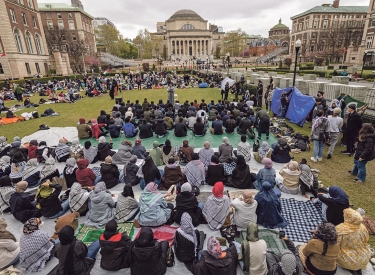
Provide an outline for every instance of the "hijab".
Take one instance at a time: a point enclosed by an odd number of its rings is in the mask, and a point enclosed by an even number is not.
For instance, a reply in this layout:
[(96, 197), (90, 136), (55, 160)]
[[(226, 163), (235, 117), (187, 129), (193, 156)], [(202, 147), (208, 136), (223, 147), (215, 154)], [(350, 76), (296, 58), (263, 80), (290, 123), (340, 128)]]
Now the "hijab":
[(100, 142), (98, 143), (105, 143), (106, 142), (106, 138), (103, 136), (101, 136), (98, 141)]
[(259, 229), (257, 224), (256, 223), (252, 223), (250, 222), (247, 227), (247, 232), (246, 239), (251, 242), (255, 242), (259, 241)]
[(208, 240), (207, 244), (207, 248), (208, 252), (213, 258), (217, 259), (225, 257), (226, 253), (222, 251), (219, 241), (213, 236), (211, 236)]
[(247, 170), (246, 169), (248, 166), (245, 160), (244, 156), (240, 155), (238, 155), (237, 158), (237, 162), (235, 170), (236, 169), (237, 169), (241, 171)]
[(94, 160), (97, 155), (98, 151), (98, 148), (93, 146), (91, 146), (91, 142), (90, 141), (86, 141), (84, 147), (83, 151), (84, 155), (84, 158), (88, 160), (90, 164)]
[(254, 203), (254, 198), (252, 192), (249, 190), (244, 190), (243, 193), (243, 201), (248, 204), (250, 204)]
[(341, 204), (345, 204), (347, 205), (349, 204), (349, 200), (348, 196), (340, 187), (336, 186), (330, 186), (329, 189), (329, 194), (332, 199)]
[(104, 239), (107, 240), (108, 240), (113, 236), (118, 233), (117, 226), (117, 222), (113, 219), (107, 223), (105, 227), (105, 231), (103, 233)]
[(43, 179), (52, 174), (56, 171), (55, 163), (55, 159), (51, 157), (49, 157), (45, 162), (44, 166), (42, 168), (40, 173), (41, 179)]
[(30, 234), (38, 230), (39, 230), (39, 228), (40, 220), (37, 218), (32, 218), (25, 222), (23, 229), (23, 233), (26, 235)]
[(17, 241), (15, 237), (12, 233), (7, 230), (6, 231), (7, 225), (6, 221), (2, 218), (0, 218), (0, 240), (6, 239), (10, 239), (14, 241), (14, 242), (18, 242)]
[(181, 235), (194, 244), (194, 251), (196, 251), (197, 246), (198, 242), (197, 241), (197, 237), (195, 231), (196, 230), (192, 223), (192, 219), (190, 215), (186, 212), (184, 212), (181, 217), (180, 228), (176, 230), (181, 234)]
[(74, 158), (70, 158), (66, 160), (66, 166), (65, 173), (70, 175), (73, 174), (74, 171), (77, 166), (76, 159)]
[(168, 138), (165, 142), (165, 144), (162, 149), (164, 154), (167, 155), (171, 152), (172, 148), (171, 143), (169, 139)]
[(71, 142), (73, 144), (70, 147), (70, 151), (75, 154), (77, 154), (83, 150), (83, 146), (80, 143), (80, 142), (78, 138), (73, 138)]
[(10, 186), (8, 187), (13, 187), (11, 180), (9, 176), (4, 176), (0, 178), (0, 187), (5, 187)]
[(6, 137), (2, 136), (0, 138), (0, 152), (2, 152), (6, 147), (10, 146), (7, 142)]
[(135, 164), (137, 161), (137, 157), (136, 155), (132, 155), (128, 162), (127, 161), (124, 165), (123, 172), (124, 172), (124, 176), (128, 175), (127, 174), (127, 168), (129, 164), (130, 163), (131, 163)]
[(223, 198), (224, 194), (224, 186), (223, 182), (217, 182), (212, 189), (212, 194), (217, 198)]
[(264, 167), (267, 169), (271, 169), (273, 167), (273, 163), (271, 159), (267, 158), (264, 158), (263, 161)]
[(34, 159), (30, 159), (26, 164), (26, 166), (22, 173), (22, 178), (25, 179), (26, 179), (32, 175), (38, 172), (39, 170), (37, 169), (38, 165), (38, 162), (36, 158), (32, 158)]
[(145, 182), (148, 183), (154, 181), (155, 178), (160, 174), (159, 170), (154, 163), (152, 158), (150, 155), (145, 158), (144, 163), (142, 167), (142, 174), (143, 172)]
[(130, 197), (134, 198), (134, 194), (133, 192), (132, 185), (129, 183), (125, 184), (125, 185), (123, 189), (123, 192), (121, 194), (125, 197)]
[(284, 250), (281, 255), (279, 265), (284, 275), (293, 275), (296, 271), (297, 266), (296, 257), (290, 250)]
[(228, 137), (223, 137), (222, 139), (222, 143), (226, 145), (229, 145), (229, 141)]
[(74, 234), (74, 229), (70, 226), (66, 225), (68, 226), (63, 227), (60, 232), (58, 236), (59, 236), (60, 244), (63, 245), (69, 245), (69, 250), (67, 251), (64, 270), (64, 275), (67, 275), (74, 274), (73, 263), (73, 256), (74, 248), (76, 241)]
[(11, 158), (8, 156), (4, 156), (0, 158), (0, 169), (4, 172), (6, 168), (8, 168), (10, 165)]
[(192, 185), (188, 182), (184, 183), (181, 187), (181, 192), (190, 192), (191, 194), (192, 190)]
[[(54, 188), (47, 186), (43, 186), (41, 184), (36, 193), (36, 194), (35, 198), (38, 199), (39, 197), (43, 198), (47, 198), (53, 193), (54, 189)], [(40, 203), (37, 203), (36, 207), (39, 209), (41, 209)]]
[(147, 184), (145, 188), (146, 189), (150, 192), (155, 193), (155, 194), (159, 193), (158, 190), (158, 185), (153, 182), (151, 182)]
[(105, 184), (102, 180), (102, 182), (100, 182), (96, 184), (94, 189), (94, 193), (99, 193), (104, 191), (104, 193), (107, 189)]
[[(350, 208), (346, 208), (343, 212), (344, 212), (344, 223), (342, 223), (337, 226), (336, 227), (337, 233), (339, 236), (342, 235), (347, 235), (358, 232), (360, 231), (361, 227), (365, 227), (363, 224), (363, 219), (360, 213)], [(364, 229), (367, 231), (366, 227)]]
[(153, 231), (148, 227), (142, 227), (140, 234), (137, 240), (136, 241), (138, 247), (148, 247), (153, 246), (155, 242), (154, 237)]
[(269, 154), (270, 148), (268, 142), (264, 141), (263, 141), (261, 146), (258, 151), (258, 154), (261, 159), (262, 159), (267, 156), (268, 152)]

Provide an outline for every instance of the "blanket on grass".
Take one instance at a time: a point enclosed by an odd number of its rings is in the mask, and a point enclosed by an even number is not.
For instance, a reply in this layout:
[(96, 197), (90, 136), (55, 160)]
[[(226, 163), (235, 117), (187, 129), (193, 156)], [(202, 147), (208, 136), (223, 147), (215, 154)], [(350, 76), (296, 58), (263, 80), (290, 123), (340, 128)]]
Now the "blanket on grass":
[(20, 121), (24, 121), (25, 120), (21, 115), (20, 117), (6, 118), (5, 117), (1, 119), (4, 125), (15, 123)]
[[(169, 242), (169, 246), (172, 246), (174, 242), (174, 236), (178, 228), (179, 227), (174, 227), (166, 225), (163, 226), (151, 228), (154, 234), (154, 239), (156, 239), (160, 242), (163, 241), (167, 241)], [(139, 236), (141, 231), (140, 230), (136, 236), (136, 240)]]

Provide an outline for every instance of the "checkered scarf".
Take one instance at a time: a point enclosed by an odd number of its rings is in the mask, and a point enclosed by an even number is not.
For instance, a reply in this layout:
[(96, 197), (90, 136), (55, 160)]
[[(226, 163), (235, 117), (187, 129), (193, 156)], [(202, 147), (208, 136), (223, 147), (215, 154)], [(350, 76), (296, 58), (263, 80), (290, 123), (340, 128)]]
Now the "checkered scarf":
[(197, 237), (195, 231), (196, 230), (192, 223), (192, 219), (190, 215), (188, 213), (184, 212), (181, 218), (180, 227), (180, 228), (176, 230), (184, 237), (188, 240), (194, 243), (194, 251), (196, 251), (197, 245)]
[(123, 195), (119, 195), (116, 207), (115, 218), (118, 223), (126, 222), (128, 220), (132, 217), (137, 210), (138, 208), (138, 203), (134, 198), (130, 196), (124, 197)]
[(184, 169), (184, 174), (186, 175), (188, 182), (194, 186), (195, 186), (199, 187), (201, 184), (205, 179), (205, 168), (203, 164), (200, 160), (193, 160), (189, 162)]
[(249, 161), (251, 158), (251, 148), (249, 143), (247, 142), (240, 142), (237, 147), (238, 154), (243, 156), (245, 160), (245, 161)]
[(204, 165), (206, 171), (208, 167), (211, 163), (211, 158), (214, 154), (214, 153), (213, 149), (209, 148), (210, 149), (202, 148), (199, 152), (199, 158)]
[(282, 272), (286, 275), (293, 275), (296, 271), (297, 264), (296, 263), (296, 258), (293, 253), (289, 250), (284, 250), (281, 256), (281, 261), (279, 262), (280, 268), (281, 266)]
[(4, 156), (0, 158), (0, 168), (2, 171), (6, 171), (4, 170), (10, 166), (10, 164), (11, 158), (8, 156)]
[(90, 195), (90, 193), (82, 189), (81, 185), (78, 183), (74, 183), (71, 188), (70, 190), (69, 197), (69, 206), (72, 212), (77, 212), (85, 203), (88, 199)]
[(70, 147), (64, 143), (59, 143), (55, 149), (55, 153), (57, 158), (59, 159), (65, 156), (70, 155)]
[(9, 203), (10, 198), (13, 193), (15, 193), (15, 188), (12, 186), (2, 186), (4, 187), (0, 187), (0, 207), (1, 211), (3, 211), (10, 206)]
[(220, 228), (224, 223), (227, 216), (229, 212), (230, 202), (229, 198), (225, 195), (224, 194), (223, 198), (218, 198), (213, 195), (211, 195), (207, 200), (205, 204), (203, 209), (203, 213), (206, 219), (211, 230), (219, 230)]

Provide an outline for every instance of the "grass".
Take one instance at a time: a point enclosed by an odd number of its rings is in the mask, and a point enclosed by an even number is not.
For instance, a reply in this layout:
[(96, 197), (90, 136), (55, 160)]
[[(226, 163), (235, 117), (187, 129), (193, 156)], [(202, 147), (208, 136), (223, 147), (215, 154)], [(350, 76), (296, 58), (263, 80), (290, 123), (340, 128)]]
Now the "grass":
[[(370, 217), (375, 218), (375, 210), (373, 199), (375, 196), (375, 189), (373, 188), (375, 176), (375, 162), (369, 162), (367, 165), (367, 182), (362, 184), (353, 183), (354, 176), (349, 175), (347, 171), (352, 169), (354, 159), (339, 153), (345, 148), (337, 145), (331, 161), (326, 159), (327, 148), (325, 151), (323, 162), (313, 163), (309, 162), (313, 151), (295, 154), (295, 160), (299, 162), (302, 158), (306, 158), (311, 166), (321, 171), (319, 178), (326, 187), (333, 185), (341, 186), (348, 194), (355, 209), (359, 207), (363, 208)], [(80, 117), (85, 117), (87, 120), (98, 117), (100, 110), (110, 111), (114, 103), (107, 94), (100, 97), (90, 98), (85, 98), (74, 104), (62, 104), (40, 105), (37, 109), (40, 115), (47, 108), (51, 108), (60, 114), (60, 116), (54, 117), (43, 117), (0, 127), (0, 135), (5, 135), (10, 141), (16, 136), (22, 137), (33, 133), (38, 130), (40, 124), (45, 124), (55, 127), (59, 127), (74, 126)], [(193, 89), (179, 90), (175, 91), (180, 102), (198, 100), (205, 99), (207, 103), (212, 99), (216, 101), (221, 98), (220, 90), (216, 88), (207, 89), (191, 88)], [(125, 103), (128, 99), (133, 103), (137, 98), (141, 103), (145, 97), (150, 101), (156, 102), (161, 98), (165, 102), (167, 98), (167, 93), (165, 88), (159, 90), (123, 91), (122, 96)], [(309, 136), (311, 124), (307, 123), (302, 127), (291, 124), (295, 131)], [(32, 96), (31, 101), (35, 103), (39, 102), (40, 96)], [(8, 101), (4, 104), (8, 107), (16, 104), (16, 101)], [(370, 244), (375, 248), (375, 237), (370, 237)], [(31, 112), (34, 108), (30, 109), (24, 109), (24, 111)], [(16, 113), (20, 115), (23, 111)]]

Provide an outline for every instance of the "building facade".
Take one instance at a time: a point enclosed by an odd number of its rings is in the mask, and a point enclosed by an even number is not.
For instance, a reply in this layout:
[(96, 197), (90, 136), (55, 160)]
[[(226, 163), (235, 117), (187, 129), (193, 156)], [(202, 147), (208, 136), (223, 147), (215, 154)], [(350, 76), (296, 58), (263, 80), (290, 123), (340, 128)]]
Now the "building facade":
[(281, 48), (280, 42), (278, 40), (264, 39), (260, 39), (258, 40), (252, 41), (249, 46), (249, 56), (258, 57), (266, 56), (267, 55), (273, 52), (277, 49)]
[(269, 39), (274, 40), (279, 40), (290, 35), (290, 29), (286, 25), (282, 24), (282, 20), (280, 19), (278, 24), (271, 28), (269, 32)]
[(222, 28), (215, 25), (208, 24), (208, 21), (203, 19), (202, 17), (192, 10), (185, 9), (175, 12), (166, 22), (157, 22), (157, 32), (152, 34), (161, 38), (163, 42), (163, 54), (165, 59), (186, 61), (193, 59), (207, 60), (208, 59), (212, 60), (214, 55), (221, 55), (221, 50), (223, 49), (224, 33)]
[[(364, 6), (340, 6), (339, 0), (334, 0), (333, 5), (325, 4), (313, 8), (295, 16), (291, 17), (292, 23), (292, 30), (288, 46), (291, 57), (294, 57), (294, 44), (296, 40), (301, 39), (302, 45), (299, 53), (303, 61), (307, 61), (312, 60), (314, 56), (324, 57), (332, 62), (341, 62), (343, 57), (344, 48), (348, 48), (352, 44), (357, 46), (361, 43), (363, 31), (366, 20), (368, 7)], [(283, 42), (283, 46), (288, 43)]]
[(114, 24), (111, 21), (104, 17), (95, 17), (93, 21), (93, 25), (95, 29), (98, 29), (99, 26), (105, 25), (109, 25), (115, 28), (116, 28)]
[(0, 50), (2, 54), (0, 58), (0, 79), (12, 78), (15, 79), (21, 79), (25, 77), (31, 77), (37, 74), (45, 75), (49, 73), (50, 61), (40, 14), (38, 8), (36, 0), (0, 0), (0, 19), (1, 23), (0, 34)]

